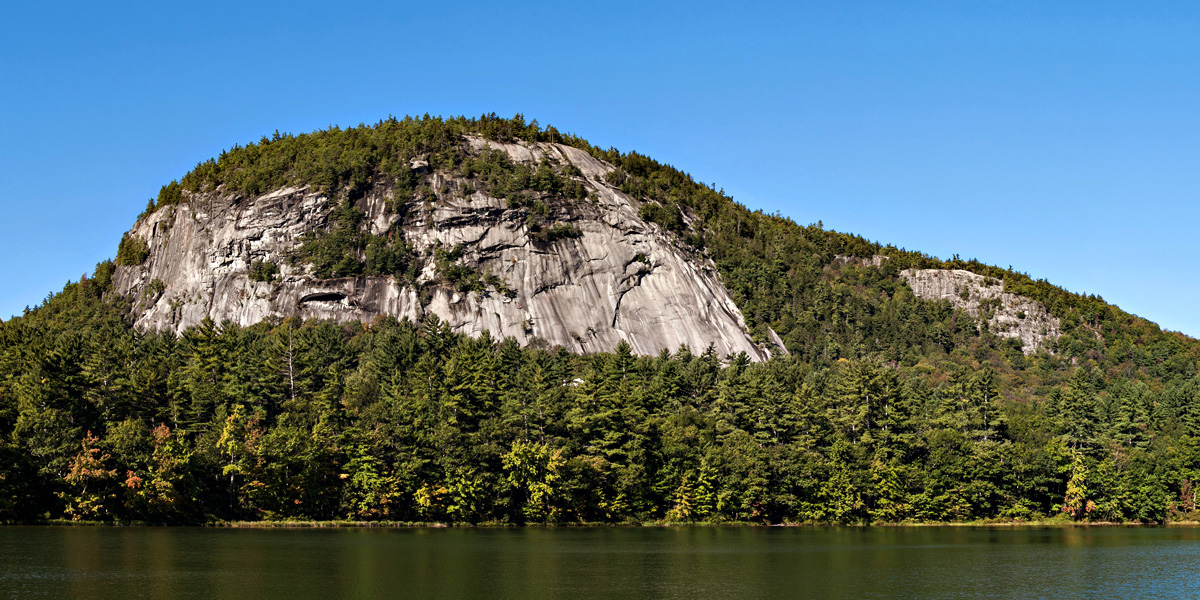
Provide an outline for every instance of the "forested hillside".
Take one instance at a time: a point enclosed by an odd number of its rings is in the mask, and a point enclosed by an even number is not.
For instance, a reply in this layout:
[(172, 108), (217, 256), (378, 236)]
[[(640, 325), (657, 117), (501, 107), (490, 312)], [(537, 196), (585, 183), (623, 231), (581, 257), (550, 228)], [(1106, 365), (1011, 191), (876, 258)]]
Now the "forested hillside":
[[(1051, 518), (1100, 521), (1153, 521), (1192, 518), (1200, 459), (1200, 345), (1089, 296), (1073, 294), (1014, 271), (961, 260), (945, 261), (747, 209), (672, 167), (513, 119), (407, 119), (298, 136), (280, 135), (226, 152), (165, 187), (148, 213), (207, 189), (243, 198), (302, 181), (341, 199), (351, 217), (355, 200), (374, 185), (393, 186), (399, 203), (429, 192), (407, 182), (415, 157), (457, 169), (494, 195), (517, 203), (580, 195), (566, 175), (461, 155), (464, 135), (570, 144), (618, 167), (607, 180), (644, 203), (641, 214), (713, 259), (754, 334), (765, 343), (775, 330), (790, 353), (761, 364), (692, 347), (641, 358), (622, 345), (616, 352), (580, 356), (552, 348), (521, 348), (515, 341), (457, 336), (433, 316), (418, 324), (392, 319), (350, 325), (289, 320), (244, 327), (207, 321), (182, 335), (134, 330), (128, 317), (132, 299), (112, 293), (112, 261), (0, 329), (0, 518), (198, 523), (222, 520), (325, 519), (526, 523), (709, 521), (849, 523)], [(1005, 289), (1037, 300), (1062, 322), (1062, 337), (1032, 355), (948, 303), (917, 299), (898, 274), (912, 268), (962, 268), (1003, 282)], [(311, 239), (296, 260), (336, 269), (372, 264), (352, 218), (340, 238)], [(400, 259), (381, 273), (411, 278)], [(129, 242), (116, 259), (128, 262), (142, 251)]]

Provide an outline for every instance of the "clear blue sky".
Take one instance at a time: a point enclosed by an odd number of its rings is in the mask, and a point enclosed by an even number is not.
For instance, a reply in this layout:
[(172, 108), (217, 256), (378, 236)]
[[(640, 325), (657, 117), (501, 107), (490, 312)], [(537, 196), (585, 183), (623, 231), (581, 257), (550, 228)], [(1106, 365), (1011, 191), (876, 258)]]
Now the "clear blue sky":
[(1200, 237), (1200, 12), (1193, 3), (1020, 2), (578, 3), (304, 3), (62, 3), (9, 0), (0, 6), (0, 257), (0, 317), (18, 313), (115, 254), (117, 241), (161, 185), (228, 147), (274, 131), (299, 132), (408, 114), (522, 114), (604, 145), (646, 153), (723, 188), (747, 206), (945, 257), (955, 254), (1015, 268), (1078, 292), (1093, 293), (1170, 329), (1200, 336)]

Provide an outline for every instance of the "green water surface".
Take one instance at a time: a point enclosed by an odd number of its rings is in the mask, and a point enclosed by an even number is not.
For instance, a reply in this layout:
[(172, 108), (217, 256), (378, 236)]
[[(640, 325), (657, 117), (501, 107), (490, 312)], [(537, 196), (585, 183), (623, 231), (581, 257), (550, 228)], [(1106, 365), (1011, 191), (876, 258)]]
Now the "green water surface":
[(142, 598), (286, 599), (319, 598), (707, 599), (712, 598), (1200, 598), (1200, 530), (1161, 528), (613, 528), (573, 529), (256, 529), (57, 527), (0, 527), (0, 597), (125, 599)]

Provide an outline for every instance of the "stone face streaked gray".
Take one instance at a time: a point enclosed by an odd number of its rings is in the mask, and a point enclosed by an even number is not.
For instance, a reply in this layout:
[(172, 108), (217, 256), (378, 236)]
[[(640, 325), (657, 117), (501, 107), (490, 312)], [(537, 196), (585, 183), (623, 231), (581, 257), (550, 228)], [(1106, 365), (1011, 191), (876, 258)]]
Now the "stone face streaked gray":
[(1042, 304), (1029, 298), (1004, 291), (1003, 283), (965, 270), (931, 269), (905, 269), (900, 274), (917, 297), (929, 300), (948, 300), (954, 307), (962, 309), (979, 319), (985, 302), (994, 308), (988, 323), (988, 330), (1001, 337), (1020, 338), (1024, 354), (1032, 354), (1051, 340), (1056, 340), (1060, 334), (1060, 321), (1051, 315)]
[[(534, 243), (524, 222), (524, 213), (478, 191), (465, 195), (465, 182), (448, 173), (430, 173), (438, 201), (412, 204), (402, 218), (385, 210), (391, 190), (379, 187), (356, 201), (374, 235), (394, 231), (422, 254), (421, 289), (386, 276), (317, 280), (306, 266), (289, 264), (287, 258), (308, 231), (325, 228), (336, 201), (305, 187), (291, 187), (239, 202), (218, 192), (190, 196), (183, 204), (161, 208), (137, 223), (130, 233), (148, 241), (152, 254), (143, 265), (116, 268), (116, 290), (135, 299), (134, 316), (138, 328), (180, 331), (207, 318), (247, 325), (271, 318), (298, 317), (366, 322), (386, 314), (416, 322), (433, 313), (460, 333), (515, 337), (520, 343), (556, 345), (577, 352), (610, 351), (623, 339), (639, 354), (652, 354), (686, 345), (698, 353), (712, 344), (721, 356), (744, 352), (757, 361), (783, 350), (754, 343), (746, 330), (743, 318), (709, 258), (677, 242), (673, 235), (638, 217), (639, 202), (607, 184), (603, 176), (614, 167), (578, 149), (556, 144), (497, 143), (468, 139), (475, 150), (489, 146), (504, 151), (514, 160), (534, 165), (545, 157), (579, 167), (589, 198), (557, 204), (550, 220), (573, 224), (583, 235), (546, 244)], [(462, 246), (462, 263), (500, 277), (516, 295), (510, 298), (493, 288), (484, 293), (464, 293), (435, 281), (434, 248), (450, 248)], [(269, 283), (250, 280), (249, 269), (253, 261), (270, 261), (280, 268), (279, 278)], [(427, 163), (415, 160), (413, 168), (428, 171)]]

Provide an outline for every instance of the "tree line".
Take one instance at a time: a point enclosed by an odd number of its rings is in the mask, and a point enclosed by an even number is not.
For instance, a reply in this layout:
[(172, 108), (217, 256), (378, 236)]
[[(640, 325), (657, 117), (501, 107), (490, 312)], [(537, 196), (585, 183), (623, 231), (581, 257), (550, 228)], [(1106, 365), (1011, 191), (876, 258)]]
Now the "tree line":
[(245, 327), (208, 321), (175, 335), (135, 331), (124, 318), (127, 302), (108, 293), (111, 262), (0, 328), (0, 519), (58, 518), (120, 522), (197, 523), (227, 520), (332, 520), (479, 523), (673, 522), (848, 523), (1038, 519), (1150, 522), (1191, 517), (1200, 456), (1200, 381), (1195, 376), (1141, 380), (1045, 353), (1029, 357), (1023, 371), (1012, 370), (1005, 347), (977, 344), (973, 352), (933, 352), (912, 366), (869, 356), (823, 362), (792, 356), (755, 364), (743, 356), (720, 357), (710, 349), (665, 349), (656, 357), (634, 356), (624, 343), (613, 352), (582, 356), (559, 349), (521, 348), (514, 340), (459, 336), (432, 315), (419, 325), (386, 317), (370, 324), (284, 321)]

